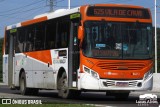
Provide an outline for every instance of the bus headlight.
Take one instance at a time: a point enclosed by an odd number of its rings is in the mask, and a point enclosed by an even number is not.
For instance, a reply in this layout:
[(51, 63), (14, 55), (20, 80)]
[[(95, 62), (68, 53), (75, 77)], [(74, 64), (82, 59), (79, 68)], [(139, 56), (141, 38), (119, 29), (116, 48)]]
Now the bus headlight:
[(91, 71), (91, 75), (96, 78), (99, 79), (99, 77), (98, 73), (92, 70)]
[(97, 79), (99, 79), (99, 74), (96, 72), (92, 70), (85, 66), (83, 66), (83, 70), (88, 73), (93, 77)]
[(90, 74), (90, 69), (84, 66), (84, 71)]
[(144, 80), (145, 80), (150, 76), (153, 74), (153, 68), (152, 68), (147, 72), (146, 72), (144, 76)]

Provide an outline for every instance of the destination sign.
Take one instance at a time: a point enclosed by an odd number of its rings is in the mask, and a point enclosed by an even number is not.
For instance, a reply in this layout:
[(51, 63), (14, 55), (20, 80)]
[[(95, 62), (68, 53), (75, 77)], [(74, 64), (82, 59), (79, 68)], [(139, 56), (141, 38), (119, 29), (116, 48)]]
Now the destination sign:
[(98, 7), (92, 6), (88, 8), (87, 12), (87, 16), (102, 17), (111, 17), (126, 18), (135, 18), (146, 19), (150, 19), (150, 15), (148, 9), (142, 9), (132, 8), (116, 7), (104, 7), (96, 6)]

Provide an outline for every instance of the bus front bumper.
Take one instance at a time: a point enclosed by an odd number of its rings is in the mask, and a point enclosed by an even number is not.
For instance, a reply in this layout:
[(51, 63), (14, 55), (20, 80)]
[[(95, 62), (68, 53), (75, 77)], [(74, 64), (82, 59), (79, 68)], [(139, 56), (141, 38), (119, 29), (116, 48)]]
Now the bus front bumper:
[(152, 89), (153, 81), (153, 74), (149, 76), (149, 77), (144, 80), (145, 79), (141, 80), (117, 80), (103, 79), (99, 79), (95, 78), (90, 75), (86, 73), (81, 73), (80, 76), (79, 85), (79, 89), (82, 90), (82, 89), (87, 90), (95, 90), (99, 91), (114, 90), (127, 90), (131, 91), (146, 90), (150, 90)]

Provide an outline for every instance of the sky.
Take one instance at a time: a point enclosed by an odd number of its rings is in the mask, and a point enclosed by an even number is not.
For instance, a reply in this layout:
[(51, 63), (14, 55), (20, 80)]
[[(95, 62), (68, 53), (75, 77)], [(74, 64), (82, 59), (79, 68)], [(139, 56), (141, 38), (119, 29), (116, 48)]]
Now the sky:
[[(48, 1), (50, 0), (0, 0), (0, 38), (4, 36), (4, 32), (5, 26), (10, 25), (24, 21), (32, 19), (34, 16), (48, 12), (50, 9), (51, 8), (47, 5), (49, 4)], [(155, 6), (154, 1), (156, 0), (71, 0), (71, 8), (77, 7), (82, 5), (91, 4), (111, 3), (114, 4), (129, 4), (142, 6), (148, 8), (150, 8), (152, 14), (153, 22), (153, 26), (155, 25), (154, 22), (155, 17), (153, 16), (155, 15), (154, 12), (155, 12), (154, 7)], [(68, 8), (68, 0), (54, 0), (55, 2), (54, 10)], [(160, 0), (157, 0), (157, 27), (160, 27)]]

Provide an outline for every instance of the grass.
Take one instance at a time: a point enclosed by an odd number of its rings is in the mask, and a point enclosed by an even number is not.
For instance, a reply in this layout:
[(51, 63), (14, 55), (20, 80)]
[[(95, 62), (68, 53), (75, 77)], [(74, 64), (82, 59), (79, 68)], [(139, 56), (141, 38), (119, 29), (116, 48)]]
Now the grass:
[(96, 107), (92, 105), (76, 104), (49, 104), (35, 105), (19, 105), (15, 104), (17, 105), (0, 105), (0, 107)]

